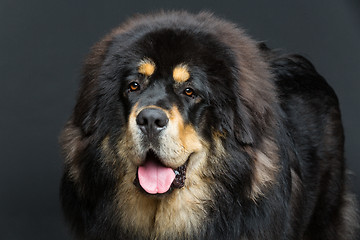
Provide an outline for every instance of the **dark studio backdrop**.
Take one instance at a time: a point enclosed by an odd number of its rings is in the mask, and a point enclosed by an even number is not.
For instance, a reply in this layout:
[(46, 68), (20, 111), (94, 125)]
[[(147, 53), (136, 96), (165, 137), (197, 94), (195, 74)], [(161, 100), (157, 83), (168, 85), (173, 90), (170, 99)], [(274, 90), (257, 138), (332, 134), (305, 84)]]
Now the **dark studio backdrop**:
[(143, 13), (159, 9), (185, 9), (194, 12), (206, 9), (237, 23), (257, 40), (265, 40), (270, 47), (284, 49), (284, 51), (300, 53), (310, 59), (335, 90), (340, 100), (346, 135), (346, 154), (348, 168), (353, 172), (352, 189), (360, 196), (360, 95), (360, 3), (352, 0), (304, 1), (234, 1), (193, 0), (171, 1), (127, 1), (113, 0), (109, 1), (45, 0), (0, 0), (0, 164), (0, 240), (16, 240), (29, 239), (44, 240), (71, 239), (63, 220), (59, 202), (58, 191), (62, 168), (62, 161), (58, 145), (58, 136), (72, 110), (75, 100), (82, 63), (91, 46), (111, 29), (135, 13)]

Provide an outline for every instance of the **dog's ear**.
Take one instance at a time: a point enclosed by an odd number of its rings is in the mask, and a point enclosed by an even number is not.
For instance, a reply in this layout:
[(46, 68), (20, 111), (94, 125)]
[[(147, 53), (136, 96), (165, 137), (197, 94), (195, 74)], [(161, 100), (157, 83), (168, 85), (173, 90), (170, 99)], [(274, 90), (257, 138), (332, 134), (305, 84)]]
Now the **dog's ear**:
[(96, 123), (96, 118), (98, 107), (97, 108), (96, 98), (97, 92), (96, 94), (96, 89), (93, 89), (93, 93), (86, 93), (86, 91), (82, 90), (81, 89), (82, 92), (78, 98), (76, 105), (74, 109), (73, 117), (74, 125), (79, 126), (84, 134), (86, 136), (90, 135), (95, 131)]
[[(62, 153), (65, 159), (65, 164), (71, 167), (77, 164), (79, 157), (83, 155), (84, 150), (88, 147), (89, 143), (89, 139), (83, 136), (82, 130), (78, 127), (74, 126), (72, 118), (67, 123), (62, 131), (60, 136), (59, 138), (59, 142), (61, 147)], [(74, 175), (76, 171), (74, 169), (73, 174)]]
[(95, 131), (99, 107), (97, 103), (98, 103), (99, 93), (99, 75), (109, 47), (112, 43), (115, 32), (112, 32), (100, 41), (93, 46), (85, 62), (83, 70), (83, 75), (78, 96), (76, 105), (74, 109), (73, 118), (73, 122), (75, 126), (80, 126), (85, 135), (89, 135)]
[(243, 70), (242, 77), (238, 82), (238, 85), (233, 89), (237, 90), (237, 97), (234, 122), (235, 136), (239, 143), (246, 145), (254, 145), (262, 138), (264, 134), (268, 134), (268, 130), (275, 127), (274, 119), (276, 119), (274, 116), (275, 107), (277, 100), (276, 90), (273, 84), (272, 76), (267, 70), (266, 66), (258, 65), (256, 71), (247, 71)]
[[(232, 101), (228, 99), (224, 95), (224, 98), (219, 98), (215, 100), (212, 106), (216, 106), (216, 110), (217, 114), (209, 118), (212, 119), (217, 119), (216, 121), (218, 124), (217, 129), (221, 132), (223, 132), (234, 137), (241, 145), (249, 145), (253, 144), (254, 140), (253, 124), (251, 120), (252, 116), (246, 111), (246, 107), (239, 102), (241, 101), (232, 99)], [(224, 102), (222, 102), (218, 99), (224, 99)], [(238, 104), (234, 104), (235, 101)]]
[(252, 119), (251, 113), (248, 113), (248, 111), (246, 111), (246, 107), (242, 104), (238, 103), (237, 109), (235, 110), (234, 125), (234, 135), (236, 139), (240, 144), (245, 145), (252, 145), (254, 142), (255, 138), (254, 127), (251, 119)]

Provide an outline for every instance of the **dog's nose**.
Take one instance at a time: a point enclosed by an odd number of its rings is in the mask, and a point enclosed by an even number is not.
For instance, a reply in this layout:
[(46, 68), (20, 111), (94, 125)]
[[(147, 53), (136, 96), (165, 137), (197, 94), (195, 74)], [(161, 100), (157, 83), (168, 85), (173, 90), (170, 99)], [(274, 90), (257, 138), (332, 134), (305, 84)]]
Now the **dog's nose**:
[(165, 112), (159, 109), (155, 108), (146, 108), (140, 112), (136, 118), (137, 125), (138, 125), (142, 132), (150, 137), (152, 137), (157, 134), (161, 131), (166, 128), (167, 125), (169, 120)]

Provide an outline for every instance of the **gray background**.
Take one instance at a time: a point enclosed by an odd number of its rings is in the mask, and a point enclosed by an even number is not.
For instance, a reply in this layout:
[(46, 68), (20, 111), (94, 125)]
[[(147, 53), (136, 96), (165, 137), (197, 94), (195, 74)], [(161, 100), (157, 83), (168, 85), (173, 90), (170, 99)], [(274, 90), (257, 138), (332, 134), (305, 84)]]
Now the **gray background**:
[(352, 187), (356, 193), (360, 195), (360, 155), (359, 151), (360, 123), (359, 79), (360, 73), (360, 6), (358, 2), (333, 0), (323, 1), (213, 1), (209, 0), (197, 1), (192, 0), (170, 1), (118, 1), (36, 0), (0, 0), (0, 7), (0, 176), (0, 239), (8, 240), (29, 239), (43, 240), (70, 239), (67, 229), (64, 225), (58, 199), (58, 188), (62, 167), (57, 140), (60, 131), (69, 115), (74, 104), (82, 62), (90, 47), (111, 29), (128, 17), (138, 12), (142, 13), (160, 9), (185, 9), (195, 12), (206, 9), (239, 24), (257, 40), (264, 40), (272, 47), (302, 54), (311, 60), (336, 91), (340, 100), (346, 134), (346, 152), (348, 168), (354, 173)]

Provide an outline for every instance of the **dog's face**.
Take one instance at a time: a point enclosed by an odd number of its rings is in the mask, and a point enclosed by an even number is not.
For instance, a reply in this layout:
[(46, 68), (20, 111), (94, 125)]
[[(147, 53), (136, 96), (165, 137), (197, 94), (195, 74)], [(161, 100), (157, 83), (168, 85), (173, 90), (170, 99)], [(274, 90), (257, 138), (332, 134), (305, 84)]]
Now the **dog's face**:
[[(205, 35), (198, 34), (196, 37), (186, 31), (158, 30), (145, 35), (140, 38), (131, 46), (125, 50), (119, 47), (122, 40), (114, 41), (104, 61), (110, 63), (102, 65), (103, 91), (100, 96), (106, 104), (103, 108), (114, 110), (105, 112), (101, 120), (105, 129), (100, 132), (108, 132), (103, 145), (109, 144), (110, 139), (118, 142), (116, 151), (127, 171), (135, 181), (136, 185), (151, 194), (158, 194), (170, 192), (174, 189), (183, 187), (186, 183), (186, 177), (190, 180), (193, 169), (204, 163), (215, 134), (231, 134), (233, 124), (229, 118), (221, 122), (221, 114), (228, 116), (234, 116), (237, 107), (233, 89), (237, 87), (233, 69), (228, 66), (234, 66), (233, 58), (226, 47), (221, 45)], [(118, 128), (115, 132), (110, 128)]]
[(130, 82), (126, 82), (127, 88), (124, 93), (125, 97), (129, 100), (131, 108), (127, 128), (130, 133), (131, 139), (129, 139), (133, 144), (136, 153), (131, 160), (134, 166), (138, 166), (137, 177), (141, 187), (147, 192), (154, 194), (169, 192), (171, 184), (174, 187), (180, 187), (184, 186), (186, 167), (191, 155), (195, 155), (203, 150), (201, 139), (194, 127), (201, 118), (196, 108), (200, 106), (202, 90), (198, 89), (195, 93), (194, 84), (191, 80), (189, 67), (183, 63), (176, 66), (172, 69), (166, 69), (163, 74), (156, 74), (156, 63), (151, 60), (148, 59), (139, 61), (138, 68), (138, 75), (130, 77)]

